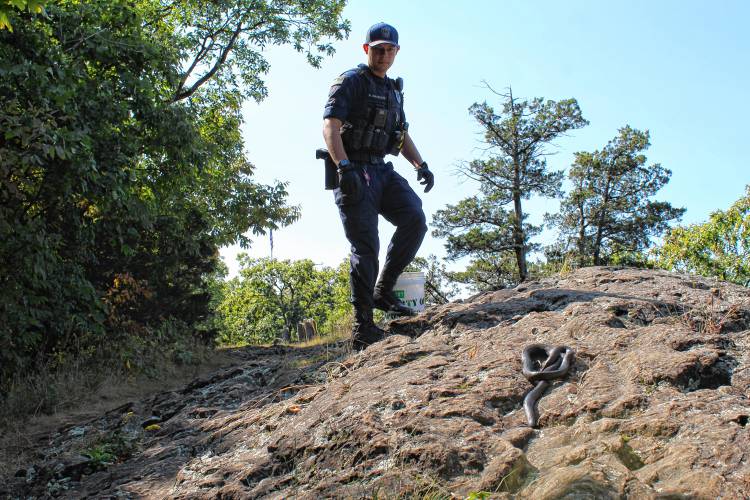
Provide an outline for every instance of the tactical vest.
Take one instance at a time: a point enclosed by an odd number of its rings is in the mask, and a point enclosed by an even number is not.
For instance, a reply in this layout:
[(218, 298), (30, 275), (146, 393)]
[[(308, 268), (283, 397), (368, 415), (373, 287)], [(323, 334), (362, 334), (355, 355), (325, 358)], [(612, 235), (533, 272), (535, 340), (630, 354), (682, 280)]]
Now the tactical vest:
[(402, 147), (408, 124), (404, 121), (402, 83), (400, 78), (395, 81), (385, 77), (385, 89), (379, 85), (367, 66), (361, 63), (357, 70), (358, 75), (365, 77), (367, 84), (367, 94), (364, 100), (353, 103), (348, 117), (341, 130), (343, 144), (348, 155), (352, 157), (370, 155), (382, 157), (388, 154), (398, 155)]

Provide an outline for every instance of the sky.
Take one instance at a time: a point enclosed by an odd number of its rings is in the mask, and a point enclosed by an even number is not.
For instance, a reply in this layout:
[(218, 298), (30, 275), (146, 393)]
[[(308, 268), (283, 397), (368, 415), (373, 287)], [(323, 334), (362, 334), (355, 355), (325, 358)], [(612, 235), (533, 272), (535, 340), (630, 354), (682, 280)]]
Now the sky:
[[(526, 99), (537, 97), (555, 100), (575, 98), (589, 124), (556, 141), (547, 166), (554, 170), (568, 170), (575, 152), (601, 149), (625, 125), (651, 132), (651, 147), (646, 153), (649, 163), (659, 163), (672, 171), (671, 181), (654, 198), (687, 209), (682, 224), (703, 223), (714, 210), (727, 208), (742, 195), (750, 180), (746, 150), (750, 109), (750, 36), (746, 30), (750, 17), (750, 1), (636, 1), (550, 0), (500, 1), (352, 0), (343, 11), (352, 28), (349, 38), (335, 43), (336, 53), (315, 69), (306, 64), (304, 57), (289, 47), (272, 47), (263, 53), (272, 66), (265, 79), (270, 94), (262, 103), (248, 102), (243, 109), (243, 132), (248, 156), (256, 168), (255, 181), (269, 183), (276, 180), (288, 182), (289, 203), (302, 206), (302, 218), (292, 225), (274, 232), (273, 257), (280, 259), (310, 259), (321, 265), (335, 266), (348, 256), (350, 248), (343, 232), (332, 192), (324, 190), (323, 164), (314, 157), (315, 148), (323, 147), (322, 113), (332, 79), (366, 59), (361, 47), (369, 26), (384, 20), (398, 29), (401, 49), (387, 76), (404, 78), (405, 108), (412, 138), (435, 175), (435, 188), (424, 194), (411, 165), (402, 157), (389, 157), (422, 199), (429, 226), (434, 212), (476, 193), (477, 186), (456, 176), (457, 164), (484, 156), (481, 129), (467, 112), (472, 103), (485, 101), (499, 110), (502, 102), (484, 84), (501, 91), (511, 87), (515, 96)], [(250, 249), (226, 247), (220, 251), (233, 276), (237, 271), (236, 254), (243, 251), (254, 257), (270, 256), (268, 236), (255, 239)], [(523, 205), (532, 223), (541, 223), (544, 213), (557, 211), (557, 200), (531, 199)], [(445, 257), (444, 241), (428, 233), (418, 255)], [(394, 229), (380, 218), (381, 264)], [(538, 242), (551, 243), (554, 231), (547, 230)], [(449, 269), (461, 269), (467, 262), (448, 263)]]

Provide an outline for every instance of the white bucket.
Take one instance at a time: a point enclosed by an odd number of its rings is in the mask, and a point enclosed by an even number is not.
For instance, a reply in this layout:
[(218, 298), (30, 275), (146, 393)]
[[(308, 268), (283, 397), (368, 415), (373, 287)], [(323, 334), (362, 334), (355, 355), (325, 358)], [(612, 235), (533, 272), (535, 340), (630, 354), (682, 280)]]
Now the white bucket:
[(424, 311), (425, 295), (424, 288), (426, 279), (424, 272), (406, 272), (401, 274), (397, 280), (393, 290), (396, 296), (407, 306), (418, 312)]

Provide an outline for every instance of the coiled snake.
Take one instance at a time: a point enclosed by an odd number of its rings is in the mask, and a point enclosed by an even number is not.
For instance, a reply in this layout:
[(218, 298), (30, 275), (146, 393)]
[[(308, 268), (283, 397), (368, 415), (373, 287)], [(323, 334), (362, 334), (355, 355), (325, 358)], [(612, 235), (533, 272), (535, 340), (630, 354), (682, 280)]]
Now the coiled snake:
[(522, 355), (522, 371), (525, 378), (530, 382), (537, 385), (525, 396), (523, 405), (529, 426), (537, 428), (539, 416), (537, 409), (537, 402), (550, 384), (550, 380), (558, 379), (565, 376), (574, 362), (575, 351), (566, 346), (557, 346), (553, 348), (540, 344), (532, 344), (524, 348)]

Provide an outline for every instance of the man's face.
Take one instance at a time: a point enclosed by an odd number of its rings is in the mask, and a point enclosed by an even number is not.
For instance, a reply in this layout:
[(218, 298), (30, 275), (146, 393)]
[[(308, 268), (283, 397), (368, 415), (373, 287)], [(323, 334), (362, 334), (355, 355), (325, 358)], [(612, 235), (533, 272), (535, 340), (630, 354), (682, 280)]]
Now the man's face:
[(399, 50), (399, 47), (391, 44), (384, 43), (382, 44), (370, 47), (369, 45), (365, 44), (364, 49), (368, 57), (368, 65), (375, 73), (384, 75), (392, 65)]

